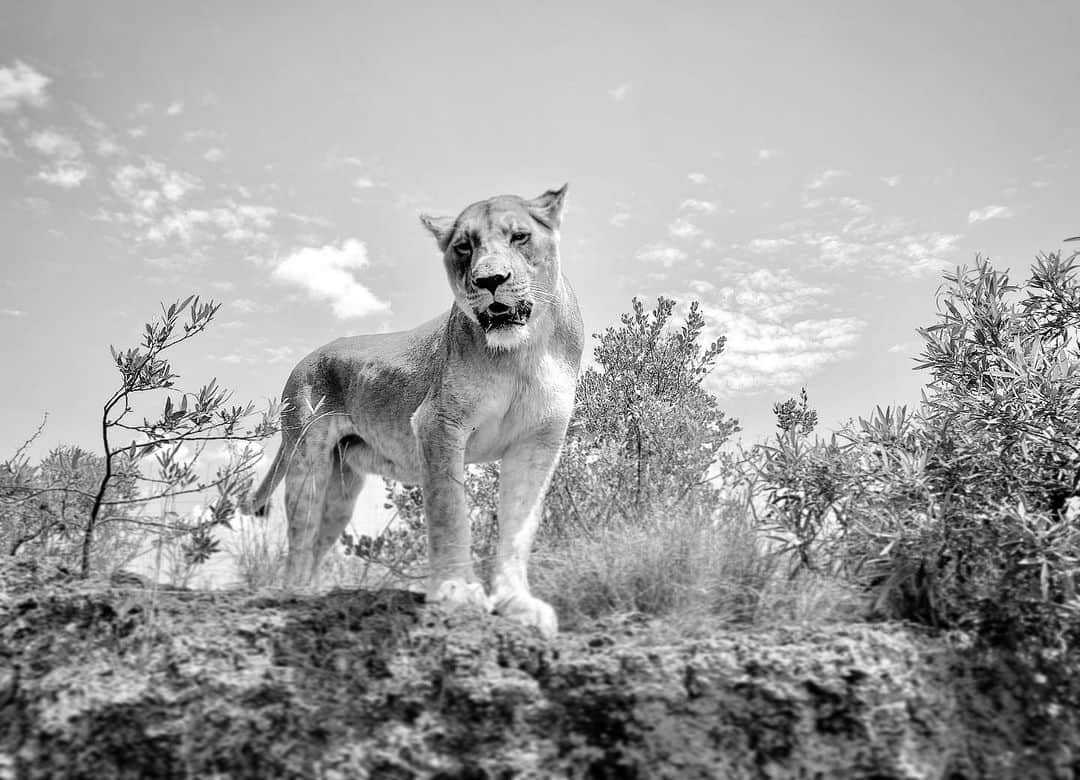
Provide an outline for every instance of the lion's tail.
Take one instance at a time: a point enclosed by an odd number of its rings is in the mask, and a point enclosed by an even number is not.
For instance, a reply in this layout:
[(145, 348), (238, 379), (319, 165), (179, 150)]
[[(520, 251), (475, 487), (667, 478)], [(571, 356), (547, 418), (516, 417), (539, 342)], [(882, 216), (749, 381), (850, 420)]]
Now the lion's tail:
[(286, 472), (283, 463), (283, 457), (285, 449), (284, 442), (279, 449), (267, 473), (251, 498), (251, 510), (257, 517), (263, 517), (267, 514), (270, 497)]

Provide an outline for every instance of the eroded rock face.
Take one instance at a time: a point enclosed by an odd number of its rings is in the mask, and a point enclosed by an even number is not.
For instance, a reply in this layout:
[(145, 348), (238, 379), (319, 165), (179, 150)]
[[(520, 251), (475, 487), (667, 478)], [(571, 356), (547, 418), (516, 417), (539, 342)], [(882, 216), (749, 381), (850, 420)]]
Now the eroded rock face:
[(950, 674), (950, 652), (938, 641), (901, 627), (856, 625), (829, 628), (733, 631), (702, 641), (647, 642), (633, 625), (591, 634), (562, 634), (553, 643), (496, 617), (444, 613), (406, 592), (340, 592), (310, 597), (148, 590), (33, 576), (0, 578), (0, 772), (24, 777), (349, 777), (844, 778), (931, 778), (963, 775), (967, 759)]

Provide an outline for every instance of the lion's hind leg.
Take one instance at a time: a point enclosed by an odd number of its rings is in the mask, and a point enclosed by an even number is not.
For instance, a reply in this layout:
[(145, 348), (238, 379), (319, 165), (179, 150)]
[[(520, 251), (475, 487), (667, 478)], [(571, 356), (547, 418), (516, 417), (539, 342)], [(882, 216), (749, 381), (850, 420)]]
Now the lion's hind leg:
[(308, 424), (285, 456), (285, 507), (288, 526), (288, 550), (285, 569), (285, 586), (291, 588), (303, 587), (310, 584), (316, 567), (315, 550), (322, 522), (326, 495), (333, 469), (333, 460), (337, 434), (332, 420), (323, 420)]
[(341, 536), (352, 517), (356, 502), (364, 484), (365, 474), (349, 464), (348, 450), (353, 447), (364, 447), (363, 443), (356, 437), (346, 437), (332, 450), (330, 476), (326, 487), (322, 518), (314, 539), (313, 554), (313, 576), (317, 581), (319, 565), (326, 553)]

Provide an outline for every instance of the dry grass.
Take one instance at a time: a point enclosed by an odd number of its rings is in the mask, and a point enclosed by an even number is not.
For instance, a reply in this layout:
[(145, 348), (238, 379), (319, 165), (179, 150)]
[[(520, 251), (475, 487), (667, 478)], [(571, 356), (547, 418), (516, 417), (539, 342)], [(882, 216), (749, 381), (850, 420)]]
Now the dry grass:
[(766, 624), (828, 621), (856, 616), (860, 601), (845, 585), (827, 576), (804, 572), (790, 577), (790, 557), (777, 552), (760, 533), (745, 507), (731, 506), (709, 513), (690, 508), (660, 513), (631, 524), (596, 530), (588, 536), (537, 550), (532, 571), (535, 593), (553, 604), (565, 628), (581, 630), (610, 616), (637, 614), (663, 618), (667, 623), (689, 632), (723, 624)]
[(265, 517), (237, 514), (233, 522), (233, 535), (228, 547), (234, 562), (237, 579), (242, 586), (251, 589), (280, 586), (282, 584), (287, 546), (284, 529)]

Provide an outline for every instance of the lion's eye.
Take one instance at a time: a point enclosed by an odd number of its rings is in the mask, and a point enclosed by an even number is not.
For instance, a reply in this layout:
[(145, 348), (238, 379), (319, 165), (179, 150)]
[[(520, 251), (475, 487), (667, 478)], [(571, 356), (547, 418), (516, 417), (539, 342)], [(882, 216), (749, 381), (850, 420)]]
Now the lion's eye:
[(461, 255), (468, 255), (471, 251), (471, 243), (467, 240), (463, 240), (454, 244), (453, 248), (455, 252)]
[(530, 234), (526, 232), (514, 232), (511, 236), (511, 244), (522, 245), (528, 242), (530, 238)]

